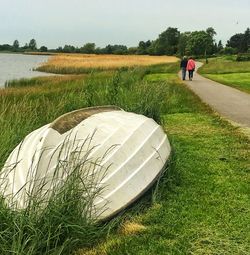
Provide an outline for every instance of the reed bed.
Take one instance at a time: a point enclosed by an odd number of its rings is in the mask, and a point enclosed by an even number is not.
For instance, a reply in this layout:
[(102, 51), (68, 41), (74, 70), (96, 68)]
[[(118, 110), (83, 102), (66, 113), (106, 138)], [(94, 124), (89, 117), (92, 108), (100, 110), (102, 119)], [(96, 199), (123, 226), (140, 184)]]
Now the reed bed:
[(178, 62), (178, 58), (171, 56), (157, 56), (125, 55), (105, 55), (83, 54), (60, 54), (52, 57), (46, 62), (36, 70), (54, 73), (70, 74), (77, 73), (88, 73), (94, 70), (100, 71), (105, 70), (124, 68), (139, 66), (157, 65), (158, 64)]
[[(87, 76), (83, 74), (81, 75), (66, 75), (68, 76), (60, 75), (44, 77), (25, 78), (10, 80), (5, 83), (5, 88), (28, 87), (31, 87), (44, 85), (53, 84), (53, 86), (59, 85), (64, 83), (65, 82), (69, 83), (69, 82), (82, 80)], [(1, 93), (7, 93), (12, 90), (1, 90)]]

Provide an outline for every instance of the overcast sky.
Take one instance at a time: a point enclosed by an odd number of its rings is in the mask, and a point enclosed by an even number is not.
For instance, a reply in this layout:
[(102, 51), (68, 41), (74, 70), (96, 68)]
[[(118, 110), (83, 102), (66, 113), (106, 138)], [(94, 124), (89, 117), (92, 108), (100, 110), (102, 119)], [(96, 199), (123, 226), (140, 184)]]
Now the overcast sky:
[(238, 32), (244, 32), (250, 25), (250, 0), (237, 0), (233, 1), (225, 0), (210, 0), (208, 1), (196, 0), (106, 0), (16, 0), (0, 0), (0, 44), (8, 43), (12, 44), (15, 39), (18, 39), (21, 45), (35, 37), (39, 47), (43, 45), (53, 48), (67, 44), (77, 46), (81, 46), (88, 42), (95, 42), (97, 46), (103, 47), (108, 44), (124, 44), (128, 46), (136, 46), (140, 40), (156, 39), (158, 35), (169, 27), (176, 27), (182, 32), (189, 31), (202, 30), (212, 26), (217, 32), (217, 40), (221, 39), (224, 43), (234, 34)]

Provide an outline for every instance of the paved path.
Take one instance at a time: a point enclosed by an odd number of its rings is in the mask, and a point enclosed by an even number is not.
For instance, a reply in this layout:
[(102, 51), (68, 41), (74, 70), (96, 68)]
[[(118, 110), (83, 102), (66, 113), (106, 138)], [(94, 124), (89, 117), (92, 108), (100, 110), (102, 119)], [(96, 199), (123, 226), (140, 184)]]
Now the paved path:
[[(233, 88), (221, 84), (210, 80), (203, 77), (196, 72), (195, 71), (193, 81), (184, 81), (187, 86), (193, 90), (202, 100), (213, 108), (217, 112), (222, 116), (234, 122), (240, 126), (244, 128), (250, 128), (250, 94), (245, 93)], [(197, 68), (201, 67), (203, 63), (197, 62), (196, 63)], [(182, 75), (179, 73), (180, 77)]]

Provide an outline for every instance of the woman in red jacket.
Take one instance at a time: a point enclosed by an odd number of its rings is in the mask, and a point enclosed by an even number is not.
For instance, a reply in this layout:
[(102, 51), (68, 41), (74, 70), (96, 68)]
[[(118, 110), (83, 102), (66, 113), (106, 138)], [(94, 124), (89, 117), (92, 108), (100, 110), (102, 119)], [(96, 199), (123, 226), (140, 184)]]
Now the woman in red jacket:
[(187, 64), (187, 70), (189, 74), (189, 80), (192, 81), (193, 75), (193, 73), (195, 69), (195, 61), (191, 58), (193, 57), (190, 57)]

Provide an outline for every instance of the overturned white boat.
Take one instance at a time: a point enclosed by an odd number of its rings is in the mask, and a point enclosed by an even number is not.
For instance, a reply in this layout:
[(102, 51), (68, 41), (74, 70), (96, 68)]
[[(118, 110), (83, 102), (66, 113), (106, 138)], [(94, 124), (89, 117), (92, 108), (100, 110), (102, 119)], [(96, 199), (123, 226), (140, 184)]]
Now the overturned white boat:
[(67, 179), (76, 169), (80, 170), (82, 183), (86, 190), (82, 192), (94, 197), (90, 217), (100, 219), (107, 218), (115, 214), (130, 204), (152, 185), (163, 169), (170, 154), (170, 145), (167, 137), (160, 126), (153, 120), (142, 115), (124, 111), (117, 107), (109, 106), (82, 109), (66, 114), (57, 119), (52, 123), (44, 126), (30, 133), (12, 152), (6, 162), (0, 174), (1, 182), (1, 191), (9, 205), (15, 209), (27, 208), (31, 198), (38, 195), (49, 200), (52, 193), (63, 185)]

